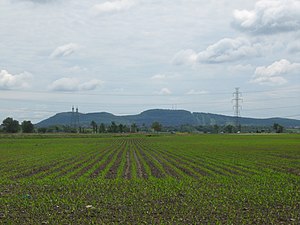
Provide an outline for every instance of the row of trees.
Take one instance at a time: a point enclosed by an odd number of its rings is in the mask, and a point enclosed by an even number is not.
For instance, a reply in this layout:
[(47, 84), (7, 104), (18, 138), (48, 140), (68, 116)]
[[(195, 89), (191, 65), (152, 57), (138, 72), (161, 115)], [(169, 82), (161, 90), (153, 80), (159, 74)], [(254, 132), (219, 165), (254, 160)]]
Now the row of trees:
[[(108, 125), (102, 123), (98, 125), (95, 121), (91, 121), (90, 127), (79, 127), (78, 129), (68, 126), (52, 126), (45, 128), (38, 128), (35, 130), (34, 126), (31, 121), (24, 120), (21, 124), (16, 120), (10, 117), (9, 118), (4, 119), (1, 125), (0, 129), (7, 133), (19, 133), (17, 132), (30, 133), (36, 132), (41, 133), (57, 133), (61, 132), (70, 133), (77, 133), (75, 132), (84, 133), (135, 133), (141, 131), (146, 132), (153, 131), (157, 132), (164, 131), (193, 132), (214, 133), (235, 133), (241, 130), (241, 127), (237, 128), (231, 125), (221, 126), (216, 125), (210, 126), (198, 126), (184, 125), (177, 127), (164, 127), (158, 122), (153, 122), (150, 128), (144, 124), (138, 127), (135, 123), (129, 125), (119, 124), (112, 122)], [(284, 131), (284, 127), (277, 123), (274, 123), (272, 127), (256, 127), (252, 126), (242, 127), (242, 132), (255, 132), (259, 133), (263, 132), (272, 133), (270, 132), (283, 133)]]
[(111, 124), (107, 124), (101, 123), (99, 125), (94, 121), (92, 121), (89, 126), (80, 126), (76, 128), (72, 126), (66, 125), (54, 125), (46, 127), (39, 127), (35, 129), (35, 132), (40, 133), (128, 133), (145, 132), (149, 132), (153, 130), (158, 132), (163, 130), (162, 129), (162, 125), (161, 124), (157, 122), (153, 123), (151, 127), (147, 127), (146, 125), (138, 126), (134, 123), (130, 125), (118, 124), (115, 122), (111, 122)]
[(175, 129), (175, 131), (184, 132), (191, 132), (212, 133), (237, 133), (241, 132), (246, 133), (281, 133), (285, 132), (284, 127), (278, 124), (279, 123), (275, 123), (271, 126), (241, 126), (237, 127), (229, 124), (227, 125), (211, 125), (201, 126), (183, 125)]
[(1, 125), (4, 132), (9, 133), (17, 133), (20, 131), (22, 131), (24, 133), (33, 133), (34, 131), (34, 125), (30, 122), (32, 121), (23, 121), (20, 125), (19, 121), (12, 119), (14, 118), (8, 117), (5, 119), (4, 119)]
[(129, 126), (121, 124), (116, 124), (115, 122), (111, 122), (111, 124), (110, 125), (106, 125), (103, 123), (99, 124), (99, 125), (94, 121), (93, 120), (90, 124), (93, 133), (129, 133), (127, 132), (136, 133), (138, 130), (137, 125), (134, 123)]
[[(102, 122), (99, 126), (95, 121), (91, 121), (90, 125), (92, 129), (93, 133), (135, 133), (141, 130), (140, 129), (135, 123), (133, 123), (129, 126), (121, 123), (119, 124), (114, 123), (116, 122), (111, 122), (111, 124), (110, 125), (106, 125), (103, 123)], [(162, 125), (158, 122), (153, 122), (152, 126), (151, 127), (154, 131), (158, 132), (162, 131)], [(141, 126), (144, 127), (145, 127), (145, 125)]]

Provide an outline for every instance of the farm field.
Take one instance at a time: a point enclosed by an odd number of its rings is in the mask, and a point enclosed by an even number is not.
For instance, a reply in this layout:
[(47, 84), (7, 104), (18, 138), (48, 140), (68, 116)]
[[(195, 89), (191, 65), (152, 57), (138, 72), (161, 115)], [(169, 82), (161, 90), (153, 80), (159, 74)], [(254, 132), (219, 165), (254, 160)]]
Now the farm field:
[(155, 135), (151, 136), (141, 135), (105, 136), (106, 135), (68, 136), (59, 135), (0, 136), (0, 224), (300, 224), (300, 135), (181, 135)]

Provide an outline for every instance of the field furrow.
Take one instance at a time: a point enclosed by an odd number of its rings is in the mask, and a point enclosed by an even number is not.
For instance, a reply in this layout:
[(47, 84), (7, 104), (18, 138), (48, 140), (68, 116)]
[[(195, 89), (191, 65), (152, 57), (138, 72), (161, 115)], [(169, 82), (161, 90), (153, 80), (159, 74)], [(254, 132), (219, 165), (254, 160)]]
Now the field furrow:
[(143, 166), (143, 165), (140, 160), (137, 154), (136, 149), (133, 149), (132, 154), (133, 152), (133, 157), (136, 164), (137, 170), (138, 178), (146, 178), (148, 177), (144, 167)]
[(148, 151), (161, 165), (163, 169), (167, 175), (168, 176), (174, 177), (177, 178), (184, 176), (183, 175), (174, 165), (170, 163), (166, 157), (162, 153), (155, 151), (157, 150), (152, 149), (147, 146), (143, 144), (142, 140), (140, 140), (135, 144), (138, 146)]
[(150, 149), (152, 148), (148, 146), (144, 146), (144, 147), (158, 155), (164, 160), (165, 160), (166, 164), (170, 166), (168, 167), (173, 169), (173, 174), (170, 175), (174, 177), (178, 177), (186, 175), (190, 177), (193, 177), (198, 179), (199, 177), (204, 175), (208, 175), (208, 173), (203, 170), (202, 170), (199, 168), (191, 166), (189, 162), (185, 162), (181, 159), (175, 155), (169, 152), (157, 149)]
[(54, 167), (60, 163), (58, 162), (54, 162), (48, 165), (35, 168), (31, 169), (30, 169), (27, 171), (21, 173), (11, 178), (14, 179), (19, 179), (33, 176), (37, 174), (42, 173)]
[(120, 171), (119, 174), (123, 168), (121, 168), (125, 165), (122, 166), (122, 159), (125, 157), (126, 153), (126, 149), (128, 145), (127, 141), (126, 144), (123, 146), (122, 147), (114, 159), (113, 163), (112, 164), (109, 168), (106, 174), (105, 173), (105, 178), (112, 179), (113, 179), (117, 178), (118, 174), (118, 171)]
[(127, 179), (131, 179), (132, 175), (131, 172), (131, 168), (132, 166), (130, 156), (132, 154), (129, 154), (133, 151), (130, 149), (129, 148), (126, 152), (126, 160), (125, 167), (123, 171), (123, 178)]
[(102, 161), (104, 157), (114, 149), (115, 149), (118, 144), (118, 142), (114, 141), (116, 142), (111, 143), (108, 147), (103, 150), (99, 150), (98, 154), (96, 155), (94, 160), (92, 160), (85, 165), (76, 172), (71, 175), (71, 178), (76, 179), (77, 179), (83, 176), (87, 173), (100, 162)]
[(201, 157), (197, 156), (195, 159), (195, 156), (180, 155), (173, 152), (166, 150), (165, 149), (164, 153), (168, 155), (169, 158), (178, 163), (178, 165), (183, 165), (182, 169), (189, 168), (193, 171), (194, 171), (203, 176), (206, 176), (214, 174), (226, 176), (235, 175), (242, 175), (239, 171), (229, 167), (223, 163), (219, 162), (215, 163), (210, 160), (210, 158), (206, 157)]
[(124, 147), (126, 143), (123, 140), (122, 142), (107, 154), (99, 163), (96, 168), (95, 167), (91, 173), (90, 173), (89, 177), (94, 178), (96, 178), (100, 176), (108, 165), (109, 165), (115, 156), (117, 153), (118, 155), (118, 151)]
[(144, 158), (142, 156), (137, 146), (135, 145), (133, 145), (134, 153), (133, 151), (134, 156), (137, 166), (139, 177), (140, 178), (147, 178), (151, 175), (151, 171), (150, 167), (146, 162)]
[(158, 178), (162, 178), (166, 176), (166, 175), (163, 169), (161, 164), (157, 161), (157, 159), (150, 155), (147, 150), (142, 149), (142, 147), (138, 146), (137, 147), (137, 148), (140, 153), (141, 157), (143, 157), (143, 158), (145, 162), (149, 167), (151, 171), (151, 176)]
[(106, 154), (112, 150), (112, 147), (110, 147), (106, 149), (102, 152), (99, 152), (99, 153), (94, 159), (87, 163), (87, 165), (83, 166), (80, 170), (76, 172), (72, 175), (70, 177), (74, 179), (78, 179), (79, 178), (89, 171), (91, 169), (104, 158)]
[(84, 156), (84, 160), (80, 161), (70, 165), (64, 169), (65, 170), (59, 172), (59, 173), (54, 176), (57, 178), (64, 177), (68, 174), (72, 173), (90, 161), (95, 158), (95, 155), (91, 155), (93, 156), (85, 157)]

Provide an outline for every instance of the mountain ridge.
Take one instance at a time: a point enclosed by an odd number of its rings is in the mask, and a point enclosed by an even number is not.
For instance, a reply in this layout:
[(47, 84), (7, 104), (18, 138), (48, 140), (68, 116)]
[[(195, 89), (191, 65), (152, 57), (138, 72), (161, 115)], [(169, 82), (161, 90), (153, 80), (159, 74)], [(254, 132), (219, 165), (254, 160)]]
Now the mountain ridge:
[[(79, 121), (80, 126), (89, 126), (92, 120), (98, 124), (102, 123), (109, 124), (112, 122), (120, 123), (128, 125), (134, 123), (135, 123), (139, 126), (144, 125), (149, 126), (156, 121), (160, 123), (164, 126), (169, 126), (192, 125), (196, 126), (219, 125), (235, 124), (236, 117), (210, 113), (198, 112), (192, 112), (185, 110), (154, 109), (150, 109), (135, 115), (130, 115), (118, 116), (111, 113), (105, 112), (82, 113), (78, 113)], [(240, 117), (239, 120), (241, 125), (246, 126), (272, 126), (275, 122), (286, 127), (300, 127), (300, 120), (276, 117), (272, 118), (258, 118)], [(60, 112), (36, 124), (37, 127), (46, 127), (56, 125), (70, 125), (74, 116), (71, 112)]]

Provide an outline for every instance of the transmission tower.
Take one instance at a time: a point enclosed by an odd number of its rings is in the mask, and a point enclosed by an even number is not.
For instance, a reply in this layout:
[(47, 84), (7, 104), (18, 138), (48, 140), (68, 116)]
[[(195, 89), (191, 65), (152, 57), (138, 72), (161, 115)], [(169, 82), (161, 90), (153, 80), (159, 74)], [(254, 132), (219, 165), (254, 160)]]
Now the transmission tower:
[(75, 128), (75, 115), (74, 106), (72, 106), (71, 120), (71, 127), (74, 128)]
[(75, 127), (78, 133), (79, 129), (79, 115), (78, 106), (76, 107), (75, 122)]
[(238, 86), (236, 89), (235, 87), (235, 92), (233, 94), (233, 98), (232, 100), (234, 104), (233, 108), (234, 110), (234, 114), (236, 121), (235, 119), (235, 124), (238, 130), (239, 132), (240, 130), (240, 119), (239, 121), (240, 116), (240, 112), (242, 107), (241, 107), (240, 103), (242, 102), (242, 97), (241, 99), (242, 94), (239, 90)]

